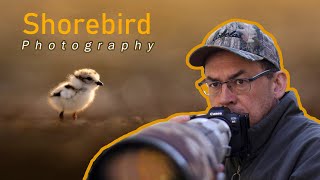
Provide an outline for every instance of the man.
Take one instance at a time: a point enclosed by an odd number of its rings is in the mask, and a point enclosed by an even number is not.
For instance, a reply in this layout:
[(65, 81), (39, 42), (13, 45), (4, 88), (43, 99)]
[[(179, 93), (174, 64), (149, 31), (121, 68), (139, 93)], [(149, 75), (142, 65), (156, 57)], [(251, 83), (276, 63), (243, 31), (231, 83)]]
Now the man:
[[(204, 92), (209, 98), (211, 106), (223, 106), (227, 107), (232, 111), (240, 114), (248, 113), (250, 120), (250, 127), (248, 131), (250, 142), (250, 152), (247, 157), (239, 157), (227, 158), (225, 161), (225, 167), (226, 179), (274, 179), (278, 180), (287, 179), (320, 179), (320, 126), (315, 122), (308, 119), (300, 108), (297, 101), (295, 93), (291, 91), (287, 91), (287, 74), (281, 69), (279, 53), (274, 42), (261, 27), (253, 24), (233, 21), (221, 27), (209, 36), (204, 46), (197, 49), (189, 56), (189, 63), (193, 66), (200, 67), (204, 67), (204, 71), (205, 79), (199, 84)], [(183, 122), (189, 120), (189, 116), (178, 116), (172, 121)]]

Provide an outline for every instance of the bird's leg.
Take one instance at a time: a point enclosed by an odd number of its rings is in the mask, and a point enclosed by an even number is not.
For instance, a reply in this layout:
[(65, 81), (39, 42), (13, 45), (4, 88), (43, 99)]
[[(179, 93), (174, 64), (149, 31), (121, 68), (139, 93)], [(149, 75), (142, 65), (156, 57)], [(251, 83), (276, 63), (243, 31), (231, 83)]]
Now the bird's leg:
[(61, 111), (59, 115), (60, 120), (62, 121), (64, 118), (64, 111)]
[(77, 120), (77, 116), (78, 118), (77, 113), (78, 112), (74, 112), (73, 115), (73, 119), (76, 120)]

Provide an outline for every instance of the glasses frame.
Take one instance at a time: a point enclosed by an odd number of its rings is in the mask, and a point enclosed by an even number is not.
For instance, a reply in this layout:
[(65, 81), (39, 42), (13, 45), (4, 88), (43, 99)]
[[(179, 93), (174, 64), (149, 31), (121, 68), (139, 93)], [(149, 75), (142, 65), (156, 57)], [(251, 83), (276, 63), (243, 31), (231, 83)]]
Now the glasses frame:
[[(249, 87), (248, 93), (251, 89), (251, 82), (270, 73), (273, 73), (279, 71), (274, 69), (269, 69), (267, 70), (266, 70), (262, 72), (261, 72), (254, 76), (250, 78), (241, 78), (233, 79), (226, 81), (222, 82), (218, 81), (213, 81), (206, 79), (205, 79), (202, 81), (198, 83), (198, 85), (204, 93), (205, 94), (209, 96), (211, 94), (205, 93), (207, 92), (203, 90), (201, 86), (204, 84), (207, 84), (209, 89), (211, 87), (208, 85), (208, 81), (213, 82), (218, 82), (221, 88), (220, 89), (219, 93), (215, 94), (216, 95), (220, 94), (222, 90), (222, 85), (225, 84), (229, 85), (228, 83), (232, 81), (238, 80), (242, 80), (250, 82), (249, 83), (250, 89)], [(230, 86), (227, 87), (230, 89)]]

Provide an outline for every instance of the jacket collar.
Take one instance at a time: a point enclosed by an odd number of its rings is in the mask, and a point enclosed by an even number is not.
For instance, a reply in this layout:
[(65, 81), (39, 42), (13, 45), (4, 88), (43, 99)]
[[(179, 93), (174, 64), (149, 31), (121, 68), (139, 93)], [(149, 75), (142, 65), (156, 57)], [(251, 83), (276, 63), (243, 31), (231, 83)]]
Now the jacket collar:
[(301, 110), (299, 109), (295, 95), (293, 92), (289, 91), (283, 96), (275, 107), (259, 122), (250, 128), (249, 127), (248, 134), (251, 145), (250, 151), (252, 155), (259, 153), (259, 151), (268, 140), (271, 136), (275, 130), (277, 126), (281, 126), (282, 123), (278, 123), (281, 122), (288, 114), (295, 113), (301, 113)]

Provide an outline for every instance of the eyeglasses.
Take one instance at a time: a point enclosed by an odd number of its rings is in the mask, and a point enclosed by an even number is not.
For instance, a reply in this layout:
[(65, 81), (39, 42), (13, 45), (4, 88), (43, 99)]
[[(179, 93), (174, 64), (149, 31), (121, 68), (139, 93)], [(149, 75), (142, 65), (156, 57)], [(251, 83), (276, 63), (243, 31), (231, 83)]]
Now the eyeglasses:
[(213, 81), (209, 79), (206, 79), (202, 81), (198, 84), (206, 95), (215, 96), (219, 95), (221, 93), (223, 84), (227, 84), (227, 86), (231, 91), (232, 92), (238, 95), (239, 94), (250, 91), (251, 87), (251, 82), (261, 77), (270, 73), (276, 72), (278, 70), (272, 70), (268, 69), (270, 70), (266, 70), (250, 78), (234, 79), (229, 80), (224, 82), (217, 81)]

